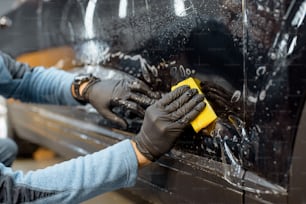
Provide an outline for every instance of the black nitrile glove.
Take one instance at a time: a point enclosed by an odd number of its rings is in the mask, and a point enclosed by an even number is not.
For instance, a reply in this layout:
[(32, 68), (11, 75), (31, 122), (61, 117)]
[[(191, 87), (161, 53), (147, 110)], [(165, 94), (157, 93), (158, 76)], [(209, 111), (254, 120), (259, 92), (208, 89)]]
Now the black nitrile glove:
[(85, 99), (103, 116), (114, 123), (117, 124), (126, 129), (127, 127), (127, 122), (114, 113), (112, 112), (112, 108), (118, 106), (122, 106), (125, 108), (142, 117), (144, 116), (144, 108), (154, 103), (157, 99), (161, 98), (159, 94), (151, 91), (149, 87), (143, 82), (137, 79), (123, 79), (119, 80), (113, 79), (106, 80), (102, 80), (94, 84), (87, 88), (84, 94)]
[(176, 140), (184, 130), (184, 128), (205, 108), (204, 96), (197, 93), (197, 89), (191, 89), (187, 86), (182, 86), (167, 94), (147, 109), (145, 115), (143, 124), (139, 133), (135, 136), (134, 140), (139, 151), (148, 159), (152, 161), (156, 160), (165, 153), (169, 151), (174, 144)]

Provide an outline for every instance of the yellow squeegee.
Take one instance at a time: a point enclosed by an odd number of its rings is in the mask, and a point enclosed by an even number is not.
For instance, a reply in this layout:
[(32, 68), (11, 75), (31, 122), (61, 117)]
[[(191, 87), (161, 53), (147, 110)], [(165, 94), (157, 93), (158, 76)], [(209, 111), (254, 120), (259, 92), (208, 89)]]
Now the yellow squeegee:
[[(217, 117), (213, 109), (205, 97), (204, 102), (206, 103), (206, 107), (204, 109), (191, 123), (192, 126), (196, 133), (198, 133), (201, 129), (206, 127), (214, 121)], [(203, 94), (200, 88), (200, 82), (198, 79), (190, 77), (180, 82), (171, 88), (172, 91), (181, 86), (185, 85), (189, 85), (191, 89), (192, 88), (196, 88), (197, 89), (199, 93)]]

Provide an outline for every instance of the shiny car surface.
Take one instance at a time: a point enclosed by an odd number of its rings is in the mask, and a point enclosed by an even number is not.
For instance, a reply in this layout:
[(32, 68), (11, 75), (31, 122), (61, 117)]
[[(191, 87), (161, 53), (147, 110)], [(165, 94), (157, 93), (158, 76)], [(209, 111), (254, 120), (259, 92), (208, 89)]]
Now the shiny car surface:
[[(185, 0), (158, 1), (140, 0), (120, 0), (76, 1), (71, 0), (33, 1), (28, 0), (5, 16), (13, 22), (1, 28), (0, 48), (20, 60), (32, 65), (55, 66), (74, 72), (91, 72), (102, 78), (119, 77), (132, 77), (140, 79), (146, 83), (155, 91), (166, 93), (178, 82), (190, 76), (198, 78), (202, 83), (201, 89), (218, 115), (218, 119), (208, 127), (196, 134), (191, 128), (186, 130), (173, 149), (158, 161), (140, 171), (137, 184), (131, 191), (155, 203), (292, 203), (301, 203), (306, 201), (306, 166), (303, 161), (304, 154), (306, 112), (305, 108), (306, 60), (306, 1), (300, 0), (293, 1), (281, 0), (268, 1), (250, 0), (235, 1), (225, 0), (215, 1)], [(16, 103), (10, 104), (11, 118), (15, 129), (20, 137), (46, 146), (67, 157), (82, 155), (104, 148), (124, 139), (133, 137), (138, 131), (142, 122), (141, 118), (119, 107), (115, 107), (113, 111), (118, 113), (128, 121), (129, 126), (127, 130), (120, 129), (102, 117), (90, 106), (68, 107)]]

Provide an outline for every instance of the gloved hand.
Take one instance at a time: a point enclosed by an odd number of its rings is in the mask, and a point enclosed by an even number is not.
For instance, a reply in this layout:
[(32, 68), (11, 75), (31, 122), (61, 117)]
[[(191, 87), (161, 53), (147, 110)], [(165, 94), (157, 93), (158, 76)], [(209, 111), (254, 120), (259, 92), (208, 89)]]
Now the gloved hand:
[(191, 89), (187, 86), (182, 86), (169, 93), (168, 93), (154, 104), (148, 107), (146, 111), (142, 127), (139, 133), (134, 138), (137, 149), (148, 159), (152, 161), (156, 160), (165, 153), (169, 151), (174, 144), (176, 140), (184, 130), (184, 128), (205, 108), (204, 96), (197, 93), (197, 89)]
[(89, 102), (99, 113), (107, 119), (117, 124), (126, 129), (127, 127), (127, 122), (114, 113), (112, 112), (112, 108), (118, 106), (122, 106), (125, 108), (142, 117), (144, 116), (144, 108), (154, 103), (158, 99), (160, 98), (160, 94), (151, 91), (149, 87), (143, 82), (135, 78), (131, 79), (124, 79), (118, 80), (114, 79), (102, 80), (92, 85), (86, 89), (85, 93), (83, 93), (85, 100)]

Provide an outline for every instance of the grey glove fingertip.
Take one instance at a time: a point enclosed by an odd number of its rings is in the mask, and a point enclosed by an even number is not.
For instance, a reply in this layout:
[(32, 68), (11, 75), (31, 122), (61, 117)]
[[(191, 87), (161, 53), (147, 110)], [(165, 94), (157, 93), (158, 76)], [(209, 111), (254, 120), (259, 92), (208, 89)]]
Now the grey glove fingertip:
[(147, 92), (150, 97), (154, 99), (160, 99), (161, 97), (161, 93), (152, 91), (149, 91)]
[[(170, 113), (175, 111), (185, 106), (185, 105), (190, 103), (190, 102), (194, 103), (200, 100), (198, 98), (202, 99), (202, 101), (205, 99), (198, 94), (196, 93), (198, 92), (197, 89), (190, 89), (185, 92), (185, 93), (175, 100), (173, 101), (165, 107), (165, 110)], [(193, 100), (195, 101), (192, 101)]]
[(124, 129), (127, 129), (127, 122), (121, 118), (119, 117), (115, 114), (108, 110), (106, 111), (104, 111), (100, 112), (101, 115), (113, 123), (118, 125)]
[(143, 117), (145, 113), (145, 111), (141, 106), (134, 102), (125, 100), (117, 100), (116, 103), (117, 105), (121, 105), (122, 106), (128, 110), (132, 112), (141, 117)]
[(206, 105), (207, 104), (203, 101), (198, 104), (196, 106), (193, 110), (198, 112), (198, 114), (205, 109)]
[(205, 107), (207, 105), (203, 102), (202, 102), (196, 106), (193, 110), (188, 113), (183, 117), (179, 120), (176, 122), (182, 127), (184, 127), (191, 123)]
[(126, 130), (128, 126), (126, 121), (118, 117), (117, 117), (115, 118), (114, 118), (113, 122), (117, 124), (121, 127)]
[(155, 100), (145, 95), (133, 94), (131, 94), (130, 97), (130, 99), (142, 105), (147, 106), (151, 105), (153, 104)]
[(188, 119), (189, 119), (189, 123), (193, 120), (205, 109), (206, 105), (206, 103), (205, 102), (201, 102), (195, 106), (191, 111), (184, 116), (185, 117)]
[(203, 101), (204, 101), (205, 97), (203, 94), (198, 94), (198, 97), (197, 101), (200, 101), (198, 102)]
[(163, 99), (160, 99), (159, 103), (163, 106), (165, 106), (171, 103), (182, 95), (191, 88), (187, 85), (185, 85), (180, 87), (179, 87), (173, 91), (170, 92), (166, 94), (161, 98)]
[(144, 94), (148, 96), (149, 97), (156, 99), (159, 99), (161, 96), (162, 95), (158, 92), (153, 92), (149, 87), (149, 86), (142, 81), (140, 80), (136, 80), (134, 81), (129, 83), (129, 87), (132, 91), (136, 91)]
[[(204, 100), (204, 96), (200, 94), (197, 94), (193, 90), (191, 93), (191, 94), (196, 94), (193, 97), (191, 95), (187, 96), (187, 94), (185, 94), (168, 106), (167, 109), (170, 109), (174, 111), (172, 112), (171, 113), (171, 117), (174, 121), (178, 120), (183, 117), (190, 112), (200, 103)], [(192, 89), (188, 91), (188, 92), (191, 91)], [(184, 102), (183, 104), (182, 102), (183, 100)], [(180, 102), (178, 102), (179, 100)], [(168, 108), (169, 107), (171, 108)]]

